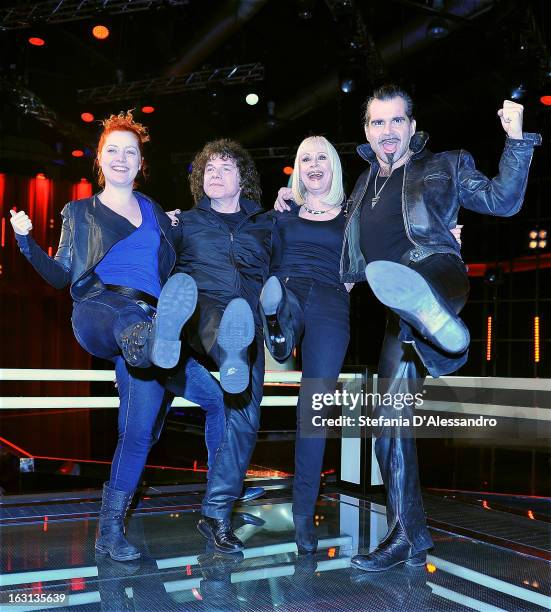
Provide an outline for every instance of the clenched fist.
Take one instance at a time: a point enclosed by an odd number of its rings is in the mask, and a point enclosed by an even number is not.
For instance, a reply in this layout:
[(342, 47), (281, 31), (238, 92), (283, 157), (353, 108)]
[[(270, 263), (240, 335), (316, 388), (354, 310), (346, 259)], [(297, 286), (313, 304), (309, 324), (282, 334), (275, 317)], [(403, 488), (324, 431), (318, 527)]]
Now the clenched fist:
[(16, 212), (14, 210), (10, 210), (11, 216), (10, 222), (16, 234), (23, 235), (27, 235), (33, 228), (31, 220), (24, 211), (20, 211)]
[(509, 100), (504, 100), (502, 108), (498, 110), (498, 116), (500, 117), (503, 128), (509, 137), (515, 139), (523, 139), (522, 127), (523, 117), (523, 107), (522, 105)]

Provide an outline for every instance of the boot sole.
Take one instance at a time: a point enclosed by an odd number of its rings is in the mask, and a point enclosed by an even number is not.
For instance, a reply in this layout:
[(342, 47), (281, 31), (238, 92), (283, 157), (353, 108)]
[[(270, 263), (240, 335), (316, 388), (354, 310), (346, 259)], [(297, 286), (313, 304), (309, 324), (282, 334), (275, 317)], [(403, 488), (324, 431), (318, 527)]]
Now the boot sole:
[(429, 337), (438, 347), (447, 352), (455, 354), (464, 352), (468, 348), (470, 338), (468, 330), (462, 321), (442, 307), (433, 293), (429, 285), (421, 275), (406, 266), (392, 262), (384, 261), (379, 261), (368, 264), (365, 273), (372, 290), (378, 299), (415, 327), (418, 332)]
[(175, 367), (179, 361), (181, 348), (180, 335), (183, 327), (194, 311), (197, 301), (197, 288), (195, 282), (188, 274), (178, 273), (169, 278), (162, 290), (158, 301), (154, 337), (151, 353), (151, 361), (157, 366), (164, 369), (169, 369)]
[(229, 303), (224, 312), (219, 326), (217, 342), (225, 354), (220, 366), (220, 384), (225, 391), (232, 394), (242, 393), (249, 385), (249, 366), (246, 350), (254, 339), (255, 331), (253, 314), (247, 301), (241, 298), (236, 298)]
[(231, 553), (240, 552), (244, 550), (244, 546), (233, 548), (230, 550), (223, 548), (219, 547), (215, 542), (214, 537), (208, 528), (203, 526), (203, 524), (198, 524), (197, 529), (199, 532), (205, 539), (213, 544), (215, 550), (222, 553)]
[(261, 306), (265, 315), (272, 315), (276, 314), (279, 305), (283, 297), (283, 293), (279, 279), (275, 276), (270, 276), (264, 285), (261, 292), (260, 301)]
[(119, 556), (112, 554), (110, 550), (101, 546), (95, 545), (95, 551), (102, 554), (109, 555), (113, 560), (118, 561), (126, 561), (135, 560), (141, 557), (141, 553), (139, 552), (132, 555), (124, 556)]
[(356, 563), (352, 560), (350, 564), (353, 567), (362, 571), (371, 572), (382, 572), (397, 566), (403, 564), (407, 563), (407, 560), (399, 561), (397, 562), (382, 568), (364, 567)]

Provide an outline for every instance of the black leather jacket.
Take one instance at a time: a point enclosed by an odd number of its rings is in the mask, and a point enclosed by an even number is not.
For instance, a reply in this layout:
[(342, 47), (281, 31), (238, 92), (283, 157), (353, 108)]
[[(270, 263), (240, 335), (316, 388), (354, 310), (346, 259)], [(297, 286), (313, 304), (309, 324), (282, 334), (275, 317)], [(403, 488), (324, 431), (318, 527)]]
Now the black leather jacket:
[(205, 196), (192, 210), (182, 212), (178, 216), (180, 223), (174, 230), (178, 259), (175, 271), (187, 273), (193, 277), (199, 290), (226, 304), (235, 297), (243, 297), (248, 301), (256, 319), (260, 292), (268, 275), (272, 245), (272, 229), (275, 221), (273, 214), (265, 213), (258, 203), (240, 198), (240, 207), (246, 216), (232, 232), (228, 226), (216, 213), (211, 210), (210, 199)]
[[(414, 153), (405, 166), (402, 193), (402, 209), (406, 233), (412, 244), (410, 261), (419, 261), (435, 253), (451, 253), (461, 257), (459, 245), (449, 230), (456, 226), (460, 206), (479, 213), (500, 216), (511, 216), (518, 212), (522, 205), (534, 146), (541, 144), (541, 137), (537, 134), (524, 133), (524, 140), (506, 139), (505, 147), (499, 163), (499, 174), (491, 180), (476, 169), (472, 156), (464, 150), (433, 153), (424, 148), (429, 136), (423, 132), (418, 132), (411, 139), (410, 148)], [(360, 248), (360, 222), (361, 204), (372, 172), (377, 172), (379, 165), (370, 144), (363, 144), (357, 148), (359, 155), (369, 163), (370, 167), (361, 174), (347, 203), (348, 215), (341, 257), (340, 271), (342, 282), (360, 282), (366, 280), (364, 272), (366, 264)]]
[[(20, 250), (43, 278), (54, 287), (60, 289), (70, 284), (70, 292), (74, 301), (78, 302), (102, 292), (106, 288), (94, 271), (95, 267), (114, 244), (130, 235), (135, 228), (130, 222), (101, 203), (95, 195), (89, 198), (69, 202), (62, 210), (62, 226), (59, 245), (56, 255), (51, 259), (30, 235), (16, 235)], [(151, 203), (160, 228), (161, 236), (158, 258), (158, 267), (161, 286), (165, 283), (174, 266), (176, 258), (172, 237), (170, 219), (159, 205), (143, 194), (139, 194)]]

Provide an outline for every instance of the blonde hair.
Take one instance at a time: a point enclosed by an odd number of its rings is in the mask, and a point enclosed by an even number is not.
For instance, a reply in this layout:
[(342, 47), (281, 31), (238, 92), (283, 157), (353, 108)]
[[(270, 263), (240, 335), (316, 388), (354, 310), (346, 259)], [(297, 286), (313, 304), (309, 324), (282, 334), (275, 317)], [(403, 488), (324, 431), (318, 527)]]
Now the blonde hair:
[(332, 182), (328, 195), (323, 199), (323, 203), (330, 205), (335, 205), (341, 203), (344, 199), (344, 193), (341, 162), (337, 152), (333, 145), (324, 136), (311, 136), (304, 139), (299, 146), (295, 158), (291, 187), (292, 188), (294, 201), (299, 205), (305, 204), (306, 188), (304, 184), (300, 179), (300, 158), (307, 147), (313, 147), (317, 149), (322, 146), (326, 149), (332, 172)]

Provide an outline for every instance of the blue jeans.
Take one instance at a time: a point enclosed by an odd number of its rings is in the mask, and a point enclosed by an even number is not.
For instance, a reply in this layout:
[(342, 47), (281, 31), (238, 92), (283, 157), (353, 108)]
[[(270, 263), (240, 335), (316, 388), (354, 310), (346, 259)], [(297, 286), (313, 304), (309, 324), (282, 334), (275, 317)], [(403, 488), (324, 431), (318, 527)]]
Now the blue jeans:
[[(98, 295), (74, 304), (72, 322), (75, 336), (81, 346), (91, 354), (114, 362), (120, 402), (118, 418), (118, 442), (111, 467), (110, 484), (112, 488), (129, 492), (135, 489), (141, 476), (149, 450), (160, 434), (159, 425), (159, 414), (164, 415), (169, 410), (171, 396), (165, 393), (165, 373), (155, 368), (133, 368), (126, 363), (121, 355), (118, 341), (121, 332), (132, 324), (150, 320), (155, 310), (147, 306), (143, 308), (131, 299), (106, 290)], [(190, 357), (185, 363), (184, 372), (189, 378), (185, 385), (185, 399), (203, 404), (203, 397), (207, 398), (206, 404), (210, 407), (217, 407), (217, 418), (210, 421), (210, 437), (219, 439), (218, 429), (223, 426), (220, 417), (222, 403), (213, 400), (221, 390), (208, 371)]]
[(326, 285), (310, 279), (285, 277), (280, 279), (284, 286), (292, 320), (295, 342), (301, 346), (303, 382), (301, 386), (297, 408), (297, 424), (295, 450), (295, 472), (293, 488), (293, 514), (299, 515), (313, 516), (319, 491), (320, 479), (326, 440), (322, 432), (316, 432), (315, 436), (302, 434), (305, 428), (301, 423), (302, 419), (311, 418), (312, 392), (334, 392), (349, 343), (349, 318), (350, 302), (348, 293), (343, 285), (334, 286)]

